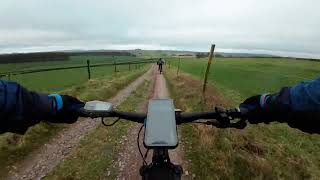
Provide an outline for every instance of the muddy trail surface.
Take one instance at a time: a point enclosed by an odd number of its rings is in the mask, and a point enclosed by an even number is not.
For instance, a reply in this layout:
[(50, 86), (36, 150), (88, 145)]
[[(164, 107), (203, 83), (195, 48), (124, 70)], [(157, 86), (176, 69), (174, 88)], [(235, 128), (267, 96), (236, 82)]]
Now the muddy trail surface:
[[(119, 154), (119, 156), (115, 164), (114, 163), (115, 168), (121, 170), (116, 180), (140, 180), (141, 178), (139, 171), (140, 168), (143, 164), (143, 160), (139, 152), (138, 148), (137, 139), (139, 130), (141, 127), (140, 123), (136, 125), (130, 129), (125, 139), (124, 146), (122, 150)], [(154, 86), (152, 91), (149, 96), (151, 98), (169, 98), (169, 92), (167, 88), (165, 79), (163, 75), (158, 73), (155, 69), (153, 74), (154, 82)], [(184, 172), (182, 179), (191, 179), (188, 172), (187, 167), (187, 163), (183, 159), (184, 153), (183, 148), (183, 144), (180, 143), (178, 147), (173, 150), (169, 150), (169, 156), (172, 163), (182, 165)], [(139, 144), (143, 155), (146, 153), (147, 149), (144, 148), (143, 143), (143, 137), (144, 131), (142, 130), (140, 134)], [(140, 109), (146, 113), (147, 107), (147, 101), (142, 103)], [(152, 161), (152, 150), (150, 150), (146, 160), (148, 164)]]
[[(83, 119), (78, 121), (69, 128), (63, 130), (54, 138), (49, 142), (34, 152), (33, 152), (24, 160), (13, 166), (13, 170), (9, 172), (9, 176), (4, 179), (40, 179), (45, 176), (66, 156), (78, 145), (81, 138), (83, 136), (96, 127), (100, 122), (100, 121), (89, 119), (90, 120)], [(115, 107), (122, 102), (146, 80), (150, 80), (153, 76), (153, 69), (155, 68), (150, 68), (147, 72), (128, 85), (127, 87), (120, 91), (112, 98), (108, 100), (108, 101), (113, 103)]]

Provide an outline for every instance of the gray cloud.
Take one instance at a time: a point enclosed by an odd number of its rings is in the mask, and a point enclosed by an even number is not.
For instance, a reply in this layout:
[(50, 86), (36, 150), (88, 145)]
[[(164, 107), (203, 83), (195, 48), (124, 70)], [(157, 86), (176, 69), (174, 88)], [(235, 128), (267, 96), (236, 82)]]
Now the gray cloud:
[(318, 9), (320, 2), (316, 0), (270, 0), (266, 1), (246, 0), (201, 0), (197, 1), (189, 0), (164, 0), (160, 1), (140, 0), (133, 1), (127, 0), (111, 0), (107, 1), (93, 0), (89, 1), (67, 0), (30, 0), (26, 1), (12, 0), (1, 0), (0, 5), (0, 52), (49, 50), (72, 49), (79, 48), (83, 49), (122, 48), (137, 48), (141, 47), (149, 49), (162, 48), (196, 50), (207, 50), (211, 42), (217, 44), (217, 48), (221, 50), (237, 51), (242, 50), (256, 52), (265, 52), (278, 54), (319, 57), (320, 53), (320, 33), (316, 32), (320, 29), (320, 13)]

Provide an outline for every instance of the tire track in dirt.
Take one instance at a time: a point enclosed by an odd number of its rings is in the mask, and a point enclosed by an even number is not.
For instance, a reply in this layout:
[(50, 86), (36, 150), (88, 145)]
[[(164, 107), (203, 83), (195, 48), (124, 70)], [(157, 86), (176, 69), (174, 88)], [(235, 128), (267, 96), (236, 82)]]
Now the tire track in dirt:
[[(123, 146), (121, 152), (119, 152), (117, 159), (113, 164), (113, 169), (117, 169), (119, 170), (117, 180), (124, 179), (141, 179), (140, 175), (139, 174), (139, 167), (140, 167), (142, 163), (140, 153), (139, 155), (137, 143), (138, 132), (141, 126), (142, 125), (137, 123), (131, 127), (128, 133), (124, 139)], [(142, 112), (146, 112), (148, 103), (148, 100), (153, 97), (154, 91), (154, 85), (149, 93), (149, 98), (140, 104), (138, 111)], [(111, 179), (108, 176), (112, 173), (109, 169), (107, 169), (107, 173), (104, 179), (109, 180), (107, 179)], [(154, 67), (153, 72), (152, 79), (154, 82), (156, 74), (156, 70)], [(142, 149), (143, 154), (145, 153), (146, 149), (142, 147), (142, 141), (140, 141), (140, 146)], [(143, 133), (143, 130), (140, 135), (141, 137)]]
[[(119, 157), (115, 164), (114, 168), (119, 169), (120, 173), (116, 179), (119, 180), (128, 180), (126, 179), (135, 180), (140, 180), (141, 178), (140, 173), (139, 175), (139, 170), (143, 163), (142, 158), (138, 150), (137, 144), (137, 140), (138, 132), (141, 126), (139, 123), (132, 128), (130, 130), (128, 133), (124, 143), (124, 149), (120, 152)], [(155, 82), (153, 90), (150, 95), (150, 98), (169, 98), (169, 92), (167, 88), (166, 83), (164, 76), (158, 73), (155, 68), (154, 73), (154, 80)], [(173, 150), (169, 150), (170, 160), (175, 164), (180, 164), (184, 169), (184, 173), (182, 178), (187, 180), (192, 178), (188, 175), (187, 164), (183, 159), (184, 153), (183, 148), (183, 144), (179, 144), (177, 148)], [(143, 136), (144, 132), (142, 131), (140, 135), (140, 147), (143, 154), (148, 150), (143, 147)], [(147, 107), (147, 103), (145, 101), (141, 106), (141, 111), (146, 111)], [(150, 163), (152, 158), (152, 151), (150, 150), (148, 154), (147, 162)]]
[[(78, 145), (81, 138), (83, 136), (96, 127), (100, 122), (100, 121), (90, 119), (88, 120), (82, 120), (78, 121), (69, 128), (63, 130), (54, 138), (49, 142), (34, 152), (31, 153), (26, 159), (21, 162), (17, 163), (9, 173), (9, 175), (6, 179), (12, 180), (15, 179), (40, 179), (45, 176), (66, 156)], [(144, 74), (131, 83), (125, 88), (117, 93), (114, 97), (108, 100), (116, 106), (122, 102), (141, 84), (146, 80), (151, 79), (152, 71), (154, 68), (152, 67)]]

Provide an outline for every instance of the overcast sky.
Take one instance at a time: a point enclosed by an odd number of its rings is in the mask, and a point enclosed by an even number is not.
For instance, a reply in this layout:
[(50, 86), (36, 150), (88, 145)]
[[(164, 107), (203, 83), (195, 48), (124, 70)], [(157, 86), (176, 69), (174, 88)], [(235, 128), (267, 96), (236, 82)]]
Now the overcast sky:
[(104, 0), (14, 0), (0, 0), (0, 53), (78, 49), (133, 49), (137, 48), (148, 49), (163, 49), (207, 51), (211, 43), (215, 43), (218, 51), (237, 52), (251, 52), (312, 57), (320, 57), (320, 0), (314, 0)]

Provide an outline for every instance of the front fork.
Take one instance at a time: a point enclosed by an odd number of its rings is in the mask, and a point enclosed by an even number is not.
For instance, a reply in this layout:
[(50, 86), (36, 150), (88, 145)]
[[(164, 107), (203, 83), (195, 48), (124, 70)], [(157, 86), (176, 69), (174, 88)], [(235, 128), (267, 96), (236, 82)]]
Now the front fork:
[(153, 162), (147, 165), (143, 165), (140, 169), (140, 176), (141, 174), (143, 180), (152, 179), (167, 179), (180, 180), (183, 173), (183, 169), (180, 165), (176, 165), (171, 162), (169, 156), (168, 149), (154, 149), (153, 154), (152, 161)]

